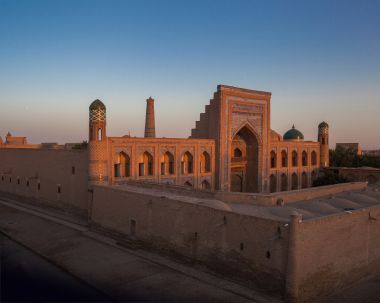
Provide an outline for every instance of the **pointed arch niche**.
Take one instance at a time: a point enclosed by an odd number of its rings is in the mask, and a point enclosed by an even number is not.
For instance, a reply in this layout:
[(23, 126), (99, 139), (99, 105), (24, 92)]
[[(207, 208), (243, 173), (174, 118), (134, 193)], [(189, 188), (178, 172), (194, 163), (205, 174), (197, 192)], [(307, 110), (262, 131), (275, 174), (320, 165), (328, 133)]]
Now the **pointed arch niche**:
[[(258, 192), (258, 184), (259, 178), (258, 174), (259, 156), (259, 140), (252, 130), (246, 125), (241, 128), (232, 139), (231, 179), (230, 188), (231, 191), (251, 192)], [(241, 157), (237, 158), (234, 153), (238, 149), (241, 153)]]
[(130, 177), (130, 158), (124, 151), (117, 153), (116, 157), (116, 161), (114, 164), (114, 177)]

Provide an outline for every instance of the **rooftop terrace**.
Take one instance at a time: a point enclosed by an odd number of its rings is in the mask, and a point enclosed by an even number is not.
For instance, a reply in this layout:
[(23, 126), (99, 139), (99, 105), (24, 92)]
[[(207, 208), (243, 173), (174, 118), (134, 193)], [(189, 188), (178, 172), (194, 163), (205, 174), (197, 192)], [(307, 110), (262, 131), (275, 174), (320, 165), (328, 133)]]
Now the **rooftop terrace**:
[[(134, 183), (130, 184), (107, 186), (113, 189), (131, 192), (178, 201), (186, 203), (190, 203), (225, 211), (251, 216), (260, 217), (283, 222), (289, 222), (291, 214), (295, 211), (302, 214), (303, 220), (313, 219), (338, 214), (345, 213), (349, 214), (357, 210), (376, 206), (380, 204), (380, 183), (368, 186), (364, 183), (355, 183), (351, 184), (353, 189), (340, 192), (333, 191), (334, 186), (308, 189), (299, 191), (301, 199), (294, 202), (290, 201), (281, 205), (263, 205), (253, 202), (228, 202), (228, 196), (222, 200), (214, 197), (224, 195), (220, 193), (217, 196), (210, 192), (191, 194), (191, 191), (183, 190), (171, 191), (158, 187), (148, 188), (146, 185)], [(305, 198), (310, 191), (313, 195), (312, 198)], [(319, 196), (314, 193), (320, 191), (322, 195)], [(292, 192), (284, 192), (285, 196)], [(281, 193), (276, 193), (279, 198)], [(252, 197), (254, 195), (248, 194)]]

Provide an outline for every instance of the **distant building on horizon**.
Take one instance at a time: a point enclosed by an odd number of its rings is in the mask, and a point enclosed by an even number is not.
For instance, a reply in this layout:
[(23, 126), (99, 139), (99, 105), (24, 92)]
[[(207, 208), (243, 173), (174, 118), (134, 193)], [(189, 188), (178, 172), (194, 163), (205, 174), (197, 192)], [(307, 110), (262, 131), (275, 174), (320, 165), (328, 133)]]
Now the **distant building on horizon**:
[(360, 143), (336, 143), (336, 149), (341, 149), (348, 150), (350, 149), (354, 151), (358, 156), (362, 156), (363, 155), (363, 151), (361, 146)]
[(363, 150), (363, 155), (374, 157), (380, 157), (380, 149), (376, 149), (378, 150)]

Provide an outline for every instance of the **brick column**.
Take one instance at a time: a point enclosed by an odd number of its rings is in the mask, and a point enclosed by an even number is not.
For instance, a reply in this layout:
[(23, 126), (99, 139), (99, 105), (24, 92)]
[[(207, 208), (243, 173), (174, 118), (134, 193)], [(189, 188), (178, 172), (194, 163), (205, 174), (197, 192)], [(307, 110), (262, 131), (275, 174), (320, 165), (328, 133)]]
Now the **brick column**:
[(154, 99), (150, 97), (145, 101), (147, 101), (146, 108), (146, 114), (145, 129), (145, 133), (144, 137), (148, 137), (155, 138), (155, 123), (154, 104)]

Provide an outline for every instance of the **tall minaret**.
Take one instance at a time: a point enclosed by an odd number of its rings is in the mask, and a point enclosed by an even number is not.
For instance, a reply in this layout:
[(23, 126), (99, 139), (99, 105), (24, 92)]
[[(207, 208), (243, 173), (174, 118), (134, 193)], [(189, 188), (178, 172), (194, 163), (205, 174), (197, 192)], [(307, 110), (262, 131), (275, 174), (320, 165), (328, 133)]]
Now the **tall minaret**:
[(325, 122), (324, 121), (319, 124), (318, 129), (318, 142), (320, 142), (320, 167), (322, 168), (329, 167), (329, 125)]
[(147, 101), (146, 110), (145, 132), (145, 133), (144, 137), (149, 138), (147, 137), (154, 138), (155, 138), (155, 124), (154, 105), (154, 100), (152, 97), (148, 97), (150, 98), (145, 101)]
[(108, 180), (107, 165), (107, 148), (106, 125), (106, 106), (98, 99), (91, 103), (89, 110), (89, 130), (88, 159), (89, 163), (88, 170), (88, 180), (93, 181), (104, 182)]

